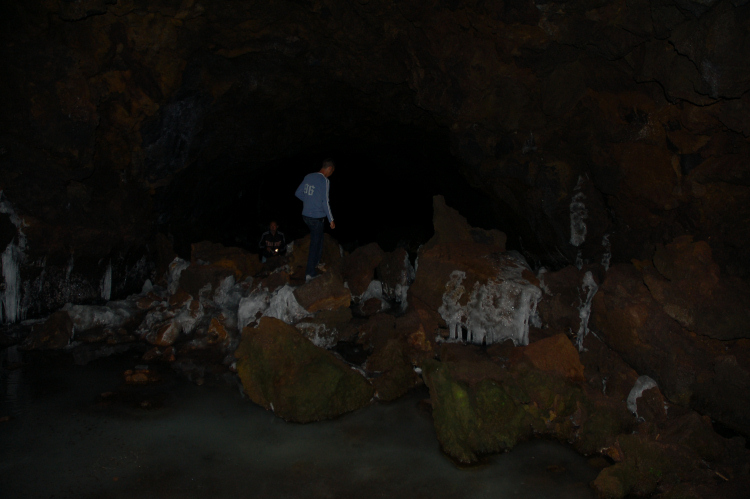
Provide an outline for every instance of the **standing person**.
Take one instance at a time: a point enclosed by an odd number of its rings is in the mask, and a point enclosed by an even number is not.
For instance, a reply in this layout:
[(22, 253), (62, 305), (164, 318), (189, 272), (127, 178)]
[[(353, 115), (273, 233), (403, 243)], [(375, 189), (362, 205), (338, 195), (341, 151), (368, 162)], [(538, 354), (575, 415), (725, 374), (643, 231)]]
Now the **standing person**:
[(317, 172), (306, 175), (296, 191), (295, 196), (303, 201), (303, 207), (302, 216), (311, 233), (310, 245), (306, 270), (306, 280), (308, 281), (317, 275), (317, 267), (322, 255), (324, 226), (327, 217), (331, 228), (335, 230), (335, 223), (331, 212), (329, 200), (329, 187), (330, 183), (328, 179), (333, 173), (335, 169), (335, 165), (332, 159), (325, 159), (322, 164), (321, 169)]
[(265, 262), (267, 258), (280, 255), (284, 255), (286, 252), (286, 243), (284, 234), (278, 230), (278, 225), (276, 221), (272, 220), (269, 225), (269, 230), (263, 233), (259, 242), (259, 245), (262, 262)]

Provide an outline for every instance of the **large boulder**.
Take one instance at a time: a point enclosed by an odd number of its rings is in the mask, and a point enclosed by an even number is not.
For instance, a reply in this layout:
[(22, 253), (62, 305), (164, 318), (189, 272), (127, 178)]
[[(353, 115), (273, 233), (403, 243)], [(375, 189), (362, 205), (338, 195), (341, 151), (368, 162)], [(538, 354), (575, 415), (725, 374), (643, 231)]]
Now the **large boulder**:
[(345, 287), (343, 283), (337, 274), (333, 272), (327, 272), (294, 290), (294, 295), (298, 303), (308, 311), (312, 313), (322, 310), (334, 310), (342, 308), (348, 308), (351, 303), (351, 293), (349, 289)]
[(650, 275), (647, 262), (643, 272), (628, 264), (614, 265), (609, 271), (593, 301), (592, 312), (592, 324), (600, 338), (640, 375), (647, 375), (656, 380), (660, 389), (671, 403), (693, 408), (746, 435), (750, 435), (750, 422), (747, 417), (750, 411), (750, 371), (747, 366), (750, 352), (746, 341), (725, 342), (690, 332), (666, 313), (663, 306), (655, 299), (644, 281), (644, 275)]
[(374, 394), (374, 389), (363, 376), (327, 351), (314, 345), (292, 326), (274, 318), (263, 317), (256, 328), (245, 327), (240, 345), (235, 354), (237, 361), (237, 370), (246, 393), (253, 402), (273, 411), (285, 420), (303, 423), (336, 417), (367, 405)]
[[(340, 276), (343, 274), (343, 252), (341, 247), (337, 241), (327, 233), (324, 233), (323, 246), (323, 250), (320, 261), (325, 267), (326, 271), (333, 272)], [(293, 274), (304, 276), (308, 258), (310, 241), (310, 234), (300, 239), (295, 240), (293, 246), (291, 253), (287, 255), (287, 259), (290, 270)]]

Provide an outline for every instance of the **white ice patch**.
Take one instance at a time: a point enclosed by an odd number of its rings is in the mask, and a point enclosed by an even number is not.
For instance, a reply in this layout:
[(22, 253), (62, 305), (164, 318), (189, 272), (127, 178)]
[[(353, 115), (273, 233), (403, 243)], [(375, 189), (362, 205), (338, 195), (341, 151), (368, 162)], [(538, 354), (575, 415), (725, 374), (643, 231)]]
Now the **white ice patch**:
[(641, 397), (643, 392), (647, 390), (658, 386), (655, 380), (645, 375), (641, 375), (636, 381), (627, 398), (627, 406), (630, 411), (637, 416), (637, 399)]
[(583, 192), (580, 192), (583, 182), (583, 177), (580, 176), (575, 190), (579, 191), (572, 197), (570, 207), (570, 244), (577, 247), (581, 245), (585, 240), (587, 231), (587, 227), (584, 220), (589, 216), (584, 201), (586, 197)]
[(545, 293), (550, 296), (554, 295), (553, 294), (550, 289), (545, 283), (544, 280), (544, 276), (547, 272), (547, 268), (541, 267), (537, 273), (537, 276), (536, 276), (540, 283), (540, 287), (544, 293)]
[(583, 263), (582, 253), (580, 249), (577, 253), (576, 258), (575, 265), (578, 270), (581, 270), (583, 266), (584, 262)]
[(177, 257), (169, 264), (168, 277), (168, 291), (170, 295), (175, 294), (179, 286), (180, 277), (183, 270), (189, 267), (190, 263), (178, 257)]
[(601, 264), (604, 268), (607, 272), (610, 266), (611, 256), (611, 244), (609, 240), (609, 234), (604, 234), (602, 241), (602, 246), (606, 249), (602, 257)]
[(110, 300), (111, 296), (112, 286), (112, 265), (110, 260), (105, 271), (104, 275), (100, 284), (100, 289), (101, 297), (106, 300)]
[(154, 287), (150, 279), (147, 279), (144, 283), (142, 287), (141, 294), (145, 295), (153, 291)]
[(70, 303), (67, 304), (61, 309), (67, 312), (73, 323), (75, 332), (82, 332), (97, 327), (103, 327), (111, 329), (120, 328), (129, 321), (133, 319), (138, 312), (137, 306), (131, 301), (126, 300), (108, 302), (105, 306), (83, 305), (74, 305)]
[(504, 267), (499, 273), (496, 280), (490, 279), (484, 284), (475, 283), (466, 305), (461, 306), (459, 302), (466, 291), (462, 283), (466, 276), (465, 272), (459, 271), (452, 272), (443, 297), (443, 303), (438, 311), (449, 327), (451, 340), (463, 340), (464, 329), (466, 333), (466, 341), (478, 344), (489, 344), (501, 342), (509, 338), (517, 345), (528, 345), (529, 322), (536, 313), (536, 306), (542, 295), (541, 290), (522, 277), (522, 272), (526, 267), (518, 258), (509, 256)]
[(255, 321), (258, 313), (262, 313), (268, 308), (271, 296), (265, 289), (258, 289), (253, 291), (250, 295), (241, 299), (239, 303), (237, 315), (237, 324), (240, 331), (249, 324)]
[(588, 323), (590, 317), (592, 300), (598, 289), (597, 285), (590, 270), (584, 276), (582, 283), (582, 290), (587, 293), (585, 302), (582, 302), (579, 308), (579, 313), (580, 323), (577, 335), (576, 342), (579, 352), (583, 350), (583, 342), (586, 335), (589, 332)]
[(302, 319), (311, 315), (308, 311), (303, 308), (297, 301), (293, 293), (294, 289), (287, 284), (275, 292), (271, 298), (268, 307), (262, 315), (272, 317), (282, 320), (288, 324), (294, 324)]
[(203, 315), (203, 307), (201, 303), (197, 311), (191, 311), (188, 306), (182, 309), (175, 317), (173, 322), (179, 331), (188, 334), (192, 333), (196, 325)]
[(227, 276), (220, 284), (214, 294), (214, 303), (220, 307), (236, 311), (242, 298), (243, 290), (242, 286), (240, 284), (236, 284), (234, 276)]
[(327, 349), (335, 346), (336, 340), (335, 334), (336, 330), (329, 331), (325, 324), (300, 322), (295, 326), (302, 334), (318, 347)]

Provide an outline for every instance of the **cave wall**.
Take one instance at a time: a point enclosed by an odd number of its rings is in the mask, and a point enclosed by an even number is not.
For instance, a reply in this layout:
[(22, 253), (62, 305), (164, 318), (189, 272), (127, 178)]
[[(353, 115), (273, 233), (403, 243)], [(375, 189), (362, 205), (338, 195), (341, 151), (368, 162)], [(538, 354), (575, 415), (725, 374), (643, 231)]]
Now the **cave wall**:
[[(650, 257), (658, 246), (686, 233), (709, 243), (724, 273), (747, 278), (750, 253), (743, 243), (749, 227), (750, 88), (750, 6), (742, 1), (651, 0), (540, 2), (335, 0), (197, 2), (192, 0), (46, 0), (3, 3), (0, 96), (0, 190), (23, 220), (27, 261), (65, 268), (71, 255), (92, 260), (100, 273), (112, 257), (128, 269), (154, 249), (153, 238), (160, 224), (189, 225), (191, 191), (213, 189), (218, 206), (238, 169), (252, 170), (341, 134), (375, 144), (396, 124), (415, 130), (414, 136), (446, 136), (468, 182), (495, 200), (495, 211), (516, 222), (521, 244), (536, 261), (557, 267), (579, 260), (597, 261), (611, 249), (613, 261)], [(14, 230), (0, 213), (0, 233), (13, 240)]]

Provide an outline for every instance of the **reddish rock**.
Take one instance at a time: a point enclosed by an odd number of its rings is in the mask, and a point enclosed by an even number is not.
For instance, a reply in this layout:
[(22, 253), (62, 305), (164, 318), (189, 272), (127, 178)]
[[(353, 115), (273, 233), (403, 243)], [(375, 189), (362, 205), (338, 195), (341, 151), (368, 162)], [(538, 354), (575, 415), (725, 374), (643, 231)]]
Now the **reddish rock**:
[(282, 271), (272, 273), (260, 281), (259, 287), (266, 289), (270, 293), (272, 293), (285, 285), (290, 283), (290, 277), (289, 273)]
[(525, 359), (537, 369), (555, 373), (570, 380), (580, 382), (584, 380), (584, 367), (581, 363), (578, 352), (569, 339), (565, 334), (557, 334), (557, 335), (531, 343), (527, 346), (520, 348)]
[(226, 247), (220, 244), (207, 241), (192, 244), (191, 261), (192, 266), (202, 263), (212, 264), (218, 267), (231, 271), (238, 282), (244, 280), (246, 277), (253, 276), (260, 271), (261, 265), (257, 255), (243, 249), (234, 247)]
[(722, 340), (729, 340), (741, 338), (750, 338), (750, 310), (747, 306), (750, 301), (750, 286), (736, 278), (722, 277), (718, 265), (713, 261), (711, 249), (708, 244), (702, 241), (694, 242), (691, 236), (682, 236), (665, 246), (657, 249), (653, 259), (655, 269), (658, 273), (648, 268), (644, 268), (644, 280), (655, 300), (661, 304), (665, 312), (687, 329), (703, 335)]
[(162, 302), (162, 298), (152, 292), (150, 292), (142, 297), (138, 299), (136, 303), (138, 308), (142, 310), (147, 310), (152, 308), (156, 306)]
[(343, 284), (339, 277), (333, 272), (327, 272), (294, 290), (294, 295), (300, 305), (310, 312), (316, 312), (320, 310), (335, 310), (341, 308), (349, 308), (351, 301), (351, 293)]
[(168, 303), (170, 307), (175, 308), (180, 308), (187, 303), (193, 299), (192, 295), (183, 289), (179, 288), (177, 292), (169, 297)]
[(329, 348), (333, 347), (340, 341), (350, 341), (357, 333), (356, 329), (349, 326), (352, 319), (352, 314), (350, 308), (341, 308), (334, 310), (320, 310), (313, 317), (304, 319), (294, 326), (315, 345), (324, 348)]
[(144, 368), (137, 368), (133, 370), (126, 370), (123, 374), (126, 384), (140, 385), (154, 383), (158, 382), (161, 379), (157, 372)]
[(353, 297), (359, 297), (366, 291), (370, 283), (373, 279), (375, 270), (386, 255), (376, 242), (360, 247), (350, 254), (345, 256), (343, 260), (343, 277), (350, 289)]
[[(327, 233), (324, 236), (323, 252), (321, 258), (321, 263), (325, 266), (326, 272), (333, 272), (340, 276), (343, 274), (343, 260), (340, 244)], [(293, 250), (287, 256), (291, 273), (295, 274), (301, 271), (303, 276), (306, 268), (309, 251), (310, 236), (308, 235), (300, 239), (294, 241)]]
[(637, 410), (637, 414), (639, 418), (643, 418), (646, 422), (660, 423), (665, 421), (667, 417), (667, 413), (665, 400), (658, 387), (654, 387), (643, 391), (640, 397), (636, 400)]

